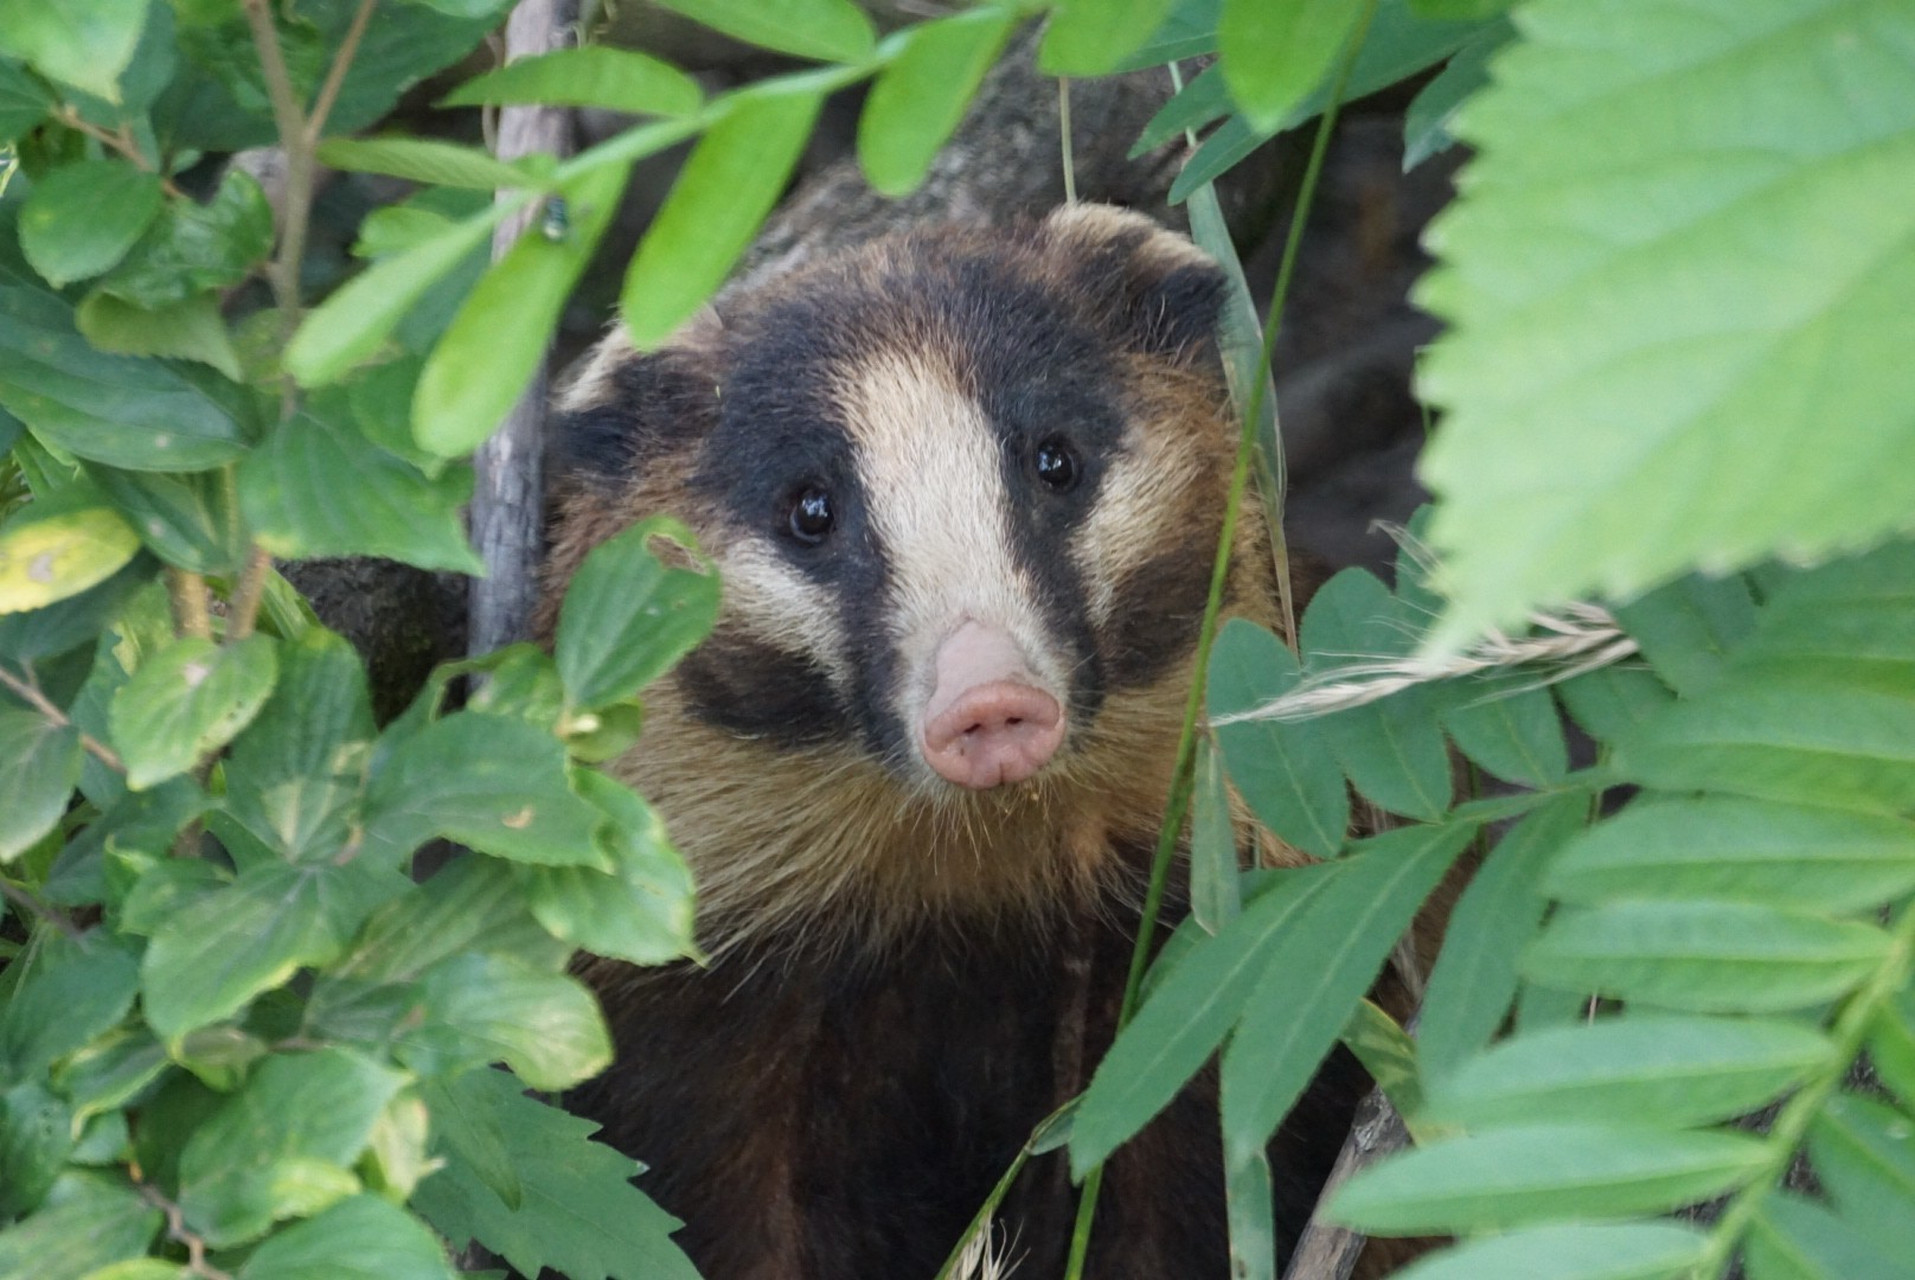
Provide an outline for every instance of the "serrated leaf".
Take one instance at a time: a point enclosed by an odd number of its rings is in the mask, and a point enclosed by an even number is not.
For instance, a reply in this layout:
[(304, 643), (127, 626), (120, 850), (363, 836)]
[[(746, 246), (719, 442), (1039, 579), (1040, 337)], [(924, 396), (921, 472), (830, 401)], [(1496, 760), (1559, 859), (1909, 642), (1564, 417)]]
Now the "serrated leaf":
[(875, 46), (875, 33), (869, 18), (849, 0), (657, 0), (658, 4), (739, 39), (764, 48), (823, 61), (858, 62), (870, 56)]
[(1061, 76), (1095, 76), (1109, 73), (1155, 33), (1170, 9), (1170, 0), (1060, 0), (1054, 6), (1039, 52), (1039, 68), (1047, 74)]
[(220, 312), (217, 296), (209, 293), (150, 310), (96, 290), (79, 304), (75, 317), (79, 330), (95, 347), (107, 352), (144, 357), (164, 357), (197, 361), (236, 381), (244, 377), (238, 355)]
[(452, 1280), (454, 1275), (439, 1241), (414, 1217), (377, 1195), (361, 1194), (339, 1202), (313, 1218), (276, 1233), (254, 1250), (237, 1273), (240, 1280)]
[(1073, 1170), (1079, 1175), (1102, 1161), (1168, 1103), (1222, 1042), (1264, 972), (1264, 959), (1340, 872), (1340, 863), (1274, 872), (1271, 884), (1251, 901), (1229, 927), (1215, 937), (1196, 932), (1195, 941), (1167, 973), (1157, 977), (1147, 999), (1098, 1066), (1073, 1123), (1071, 1153)]
[(0, 284), (0, 403), (46, 442), (79, 457), (134, 469), (170, 471), (205, 469), (235, 459), (243, 450), (242, 407), (234, 387), (207, 371), (202, 377), (154, 359), (113, 355), (95, 350), (76, 330), (72, 310), (57, 296), (38, 289)]
[(1681, 1280), (1704, 1258), (1707, 1238), (1691, 1227), (1669, 1222), (1592, 1223), (1536, 1227), (1472, 1241), (1422, 1260), (1398, 1273), (1399, 1280)]
[(1541, 789), (1559, 781), (1568, 770), (1568, 753), (1553, 697), (1530, 676), (1457, 680), (1444, 691), (1450, 696), (1440, 715), (1441, 724), (1459, 748), (1470, 760), (1499, 779)]
[(85, 1280), (103, 1268), (143, 1254), (163, 1224), (163, 1214), (120, 1178), (87, 1172), (68, 1172), (56, 1184), (40, 1211), (0, 1231), (0, 1275), (12, 1280)]
[(1893, 813), (1915, 808), (1915, 689), (1885, 690), (1820, 678), (1815, 671), (1797, 671), (1760, 678), (1728, 680), (1701, 697), (1675, 703), (1613, 744), (1613, 763), (1621, 777), (1670, 790), (1718, 790), (1762, 798)]
[(77, 729), (56, 723), (36, 711), (0, 706), (0, 776), (6, 779), (7, 804), (0, 811), (0, 864), (10, 861), (34, 845), (59, 822), (80, 775), (83, 754)]
[(63, 0), (57, 5), (30, 0), (0, 0), (0, 51), (26, 60), (42, 73), (113, 103), (119, 101), (118, 82), (136, 49), (147, 14), (147, 0)]
[(250, 542), (238, 509), (231, 473), (223, 471), (179, 473), (125, 471), (93, 463), (85, 468), (87, 475), (114, 504), (147, 545), (166, 562), (193, 573), (230, 574), (243, 564)]
[(1252, 1150), (1261, 1150), (1295, 1102), (1423, 902), (1474, 835), (1473, 823), (1413, 828), (1369, 838), (1335, 865), (1338, 873), (1262, 959), (1263, 973), (1247, 998), (1239, 1023), (1223, 1055), (1220, 1076), (1226, 1159), (1242, 1162)]
[(1873, 1280), (1911, 1280), (1915, 1271), (1904, 1258), (1883, 1254), (1846, 1222), (1821, 1205), (1794, 1194), (1778, 1192), (1765, 1197), (1745, 1237), (1743, 1259), (1749, 1280), (1844, 1280), (1865, 1276)]
[(1417, 1035), (1419, 1060), (1428, 1079), (1439, 1079), (1489, 1041), (1503, 1021), (1518, 988), (1518, 955), (1539, 928), (1548, 900), (1541, 887), (1542, 876), (1562, 847), (1585, 823), (1590, 800), (1583, 795), (1567, 795), (1547, 803), (1501, 837), (1473, 877), (1451, 916), (1444, 944), (1428, 980)]
[(1873, 926), (1747, 904), (1708, 901), (1674, 902), (1622, 901), (1589, 910), (1559, 913), (1530, 951), (1522, 968), (1527, 977), (1554, 987), (1683, 1010), (1734, 1012), (1783, 1012), (1821, 1003), (1851, 990), (1881, 964), (1894, 945), (1886, 934)]
[(134, 530), (91, 489), (79, 489), (26, 504), (0, 525), (0, 615), (44, 608), (75, 596), (113, 576), (137, 554), (139, 539)]
[[(1595, 591), (1624, 598), (1693, 565), (1731, 569), (1780, 550), (1801, 558), (1860, 544), (1906, 525), (1915, 501), (1915, 389), (1894, 375), (1915, 334), (1906, 300), (1915, 263), (1915, 14), (1897, 0), (1822, 0), (1784, 5), (1653, 3), (1624, 12), (1555, 0), (1525, 9), (1524, 39), (1499, 59), (1497, 81), (1458, 116), (1458, 134), (1478, 150), (1469, 190), (1426, 235), (1443, 260), (1417, 297), (1450, 326), (1419, 367), (1419, 385), (1446, 420), (1422, 461), (1422, 478), (1444, 498), (1432, 535), (1445, 557), (1453, 606), (1432, 643), (1451, 643), (1539, 604)], [(1584, 228), (1628, 224), (1626, 237), (1588, 236)], [(1845, 73), (1832, 81), (1817, 70), (1838, 57)]]
[[(1342, 769), (1313, 721), (1282, 722), (1263, 720), (1219, 725), (1215, 733), (1234, 785), (1265, 826), (1298, 849), (1322, 858), (1334, 856), (1342, 847), (1350, 822), (1349, 797)], [(1294, 688), (1301, 676), (1295, 656), (1270, 632), (1244, 619), (1226, 621), (1213, 648), (1208, 677), (1208, 713), (1213, 719), (1255, 707)]]
[(1712, 898), (1836, 912), (1870, 909), (1915, 890), (1915, 825), (1899, 818), (1728, 797), (1644, 797), (1570, 846), (1552, 868), (1547, 888), (1554, 897), (1587, 904), (1617, 897), (1679, 897)]
[(474, 450), (495, 429), (526, 389), (546, 352), (560, 312), (614, 214), (626, 185), (627, 168), (615, 165), (590, 170), (559, 188), (569, 212), (567, 230), (555, 239), (541, 228), (529, 229), (476, 284), (424, 365), (414, 395), (413, 434), (420, 447), (446, 458)]
[(481, 190), (545, 186), (528, 168), (499, 160), (485, 150), (432, 139), (389, 136), (364, 139), (332, 139), (319, 146), (316, 159), (329, 167), (350, 171), (370, 172), (436, 186)]
[(1475, 37), (1455, 53), (1444, 68), (1418, 91), (1405, 112), (1403, 169), (1406, 173), (1433, 156), (1448, 150), (1456, 143), (1449, 127), (1460, 106), (1488, 82), (1488, 59), (1515, 37), (1514, 28), (1506, 23), (1496, 23)]
[(366, 795), (364, 820), (368, 839), (382, 839), (409, 850), (435, 834), (505, 858), (551, 866), (581, 865), (605, 871), (608, 862), (595, 845), (595, 834), (603, 820), (598, 810), (572, 792), (568, 784), (563, 747), (551, 734), (514, 719), (464, 711), (431, 724), (397, 747), (383, 770), (375, 775)]
[[(1413, 687), (1371, 703), (1331, 713), (1316, 721), (1357, 790), (1391, 812), (1427, 821), (1439, 818), (1452, 801), (1451, 759), (1437, 720), (1437, 696), (1427, 687)], [(1354, 662), (1401, 656), (1413, 646), (1418, 622), (1375, 576), (1358, 568), (1339, 573), (1315, 593), (1300, 627), (1307, 673), (1312, 677), (1329, 676)]]
[(97, 929), (75, 938), (48, 933), (26, 959), (10, 962), (23, 967), (0, 1011), (0, 1075), (13, 1079), (31, 1079), (43, 1073), (52, 1062), (73, 1052), (123, 1020), (139, 987), (138, 963), (125, 944)]
[(532, 914), (554, 936), (597, 954), (639, 964), (658, 964), (697, 953), (692, 931), (694, 892), (690, 873), (653, 808), (621, 782), (588, 771), (575, 777), (578, 791), (610, 820), (602, 845), (614, 865), (610, 875), (587, 867), (518, 867)]
[(1221, 757), (1208, 738), (1198, 738), (1191, 808), (1191, 832), (1189, 840), (1190, 911), (1201, 927), (1214, 935), (1241, 911), (1237, 841)]
[[(814, 85), (774, 83), (735, 93), (691, 153), (633, 259), (621, 293), (621, 314), (628, 333), (640, 348), (654, 347), (665, 341), (722, 282), (782, 192), (810, 134), (823, 97)], [(764, 0), (738, 0), (756, 7)]]
[(1915, 1120), (1873, 1099), (1846, 1091), (1827, 1101), (1809, 1132), (1809, 1151), (1818, 1180), (1843, 1217), (1888, 1257), (1915, 1260)]
[(1254, 128), (1272, 130), (1325, 79), (1338, 55), (1347, 47), (1364, 9), (1345, 0), (1225, 0), (1218, 28), (1220, 64), (1236, 104)]
[(509, 866), (490, 858), (455, 859), (430, 878), (378, 910), (360, 933), (348, 955), (317, 986), (337, 978), (379, 982), (408, 981), (435, 963), (468, 949), (481, 949), (514, 932), (522, 924), (535, 928), (525, 912), (522, 894)]
[(1399, 1155), (1357, 1175), (1330, 1199), (1328, 1217), (1377, 1235), (1412, 1235), (1499, 1229), (1525, 1225), (1657, 1212), (1705, 1200), (1762, 1173), (1770, 1159), (1763, 1143), (1747, 1134), (1672, 1132), (1639, 1125), (1559, 1123), (1511, 1127), (1445, 1140)]
[(241, 282), (272, 252), (274, 230), (272, 209), (258, 181), (241, 168), (230, 168), (209, 203), (177, 199), (167, 202), (162, 212), (122, 262), (99, 281), (98, 291), (142, 308), (159, 310)]
[(434, 478), (378, 446), (332, 414), (310, 408), (276, 427), (239, 469), (240, 500), (262, 546), (283, 557), (377, 555), (425, 568), (479, 574), (484, 568), (464, 535), (459, 509), (470, 496), (470, 473), (452, 468)]
[(340, 956), (347, 942), (376, 904), (386, 881), (365, 865), (264, 863), (242, 872), (230, 886), (200, 899), (166, 922), (153, 936), (143, 959), (144, 1009), (148, 1023), (165, 1039), (173, 1040), (194, 1029), (232, 1015), (257, 995), (287, 981), (300, 966), (327, 964)]
[(522, 1085), (506, 1072), (477, 1071), (455, 1082), (470, 1114), (490, 1116), (523, 1188), (520, 1204), (508, 1208), (461, 1157), (421, 1183), (412, 1203), (456, 1248), (475, 1238), (525, 1275), (537, 1275), (545, 1266), (577, 1280), (697, 1280), (697, 1272), (667, 1235), (680, 1224), (629, 1183), (639, 1166), (605, 1145), (585, 1140), (597, 1127), (525, 1095)]
[(699, 557), (693, 534), (675, 520), (654, 515), (600, 544), (587, 555), (571, 582), (561, 607), (554, 648), (559, 672), (574, 706), (592, 708), (630, 698), (675, 663), (708, 633), (716, 617), (721, 588), (714, 570), (667, 566), (650, 548), (654, 539), (676, 547), (672, 558)]
[(538, 104), (590, 107), (641, 115), (681, 116), (696, 112), (703, 103), (703, 93), (695, 80), (673, 66), (639, 52), (595, 44), (516, 59), (505, 66), (467, 80), (439, 101), (441, 106)]
[(113, 696), (109, 718), (114, 743), (126, 765), (128, 786), (139, 791), (189, 770), (200, 758), (224, 745), (246, 725), (269, 697), (277, 671), (274, 639), (258, 634), (225, 646), (203, 638), (183, 637), (150, 657)]
[(1639, 1123), (1685, 1128), (1709, 1124), (1758, 1110), (1828, 1063), (1834, 1047), (1814, 1029), (1787, 1021), (1637, 1014), (1525, 1033), (1467, 1061), (1431, 1090), (1427, 1115), (1432, 1122), (1474, 1127), (1569, 1120), (1594, 1122), (1620, 1116)]
[(1573, 677), (1553, 686), (1565, 710), (1585, 732), (1605, 743), (1627, 734), (1667, 706), (1675, 694), (1649, 670), (1639, 665), (1611, 665)]
[(19, 215), (20, 248), (33, 268), (56, 287), (101, 274), (119, 262), (159, 213), (164, 199), (158, 176), (121, 160), (100, 159), (68, 164), (35, 183)]
[(305, 1166), (315, 1163), (345, 1170), (358, 1160), (382, 1111), (407, 1080), (403, 1074), (357, 1053), (324, 1047), (310, 1052), (273, 1054), (261, 1061), (245, 1084), (197, 1128), (181, 1152), (179, 1202), (188, 1223), (216, 1247), (238, 1244), (262, 1235), (278, 1217), (290, 1216), (302, 1196), (299, 1180), (313, 1175)]
[(448, 1076), (501, 1061), (533, 1088), (554, 1091), (569, 1088), (610, 1066), (612, 1050), (609, 1032), (593, 994), (570, 975), (541, 972), (512, 957), (494, 954), (458, 954), (426, 971), (420, 981), (424, 1012), (423, 1024), (399, 1036), (396, 1052), (400, 1060), (424, 1076)]
[(994, 65), (1019, 18), (1014, 10), (986, 6), (915, 27), (907, 31), (908, 42), (880, 73), (867, 98), (859, 121), (857, 144), (859, 160), (872, 187), (882, 194), (897, 197), (918, 187), (939, 149), (955, 132), (986, 73)]

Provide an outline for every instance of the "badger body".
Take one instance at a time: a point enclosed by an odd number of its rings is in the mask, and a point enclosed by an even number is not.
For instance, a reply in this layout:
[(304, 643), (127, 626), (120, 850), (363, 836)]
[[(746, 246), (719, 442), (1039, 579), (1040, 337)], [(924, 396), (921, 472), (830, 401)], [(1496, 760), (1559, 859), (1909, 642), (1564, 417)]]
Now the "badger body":
[[(567, 393), (551, 562), (552, 599), (590, 547), (645, 515), (670, 511), (690, 525), (721, 572), (724, 602), (714, 634), (648, 694), (645, 737), (612, 769), (654, 801), (695, 871), (707, 965), (645, 970), (599, 961), (590, 971), (616, 1031), (618, 1064), (571, 1099), (616, 1146), (651, 1166), (643, 1185), (688, 1224), (679, 1237), (709, 1280), (929, 1280), (1039, 1120), (1078, 1092), (1113, 1036), (1152, 848), (1165, 804), (1232, 463), (1235, 430), (1213, 336), (1225, 285), (1218, 267), (1186, 241), (1130, 213), (1078, 205), (1018, 228), (927, 228), (811, 264), (717, 307), (660, 350), (641, 354), (610, 339)], [(1206, 1074), (1109, 1163), (1089, 1268), (1100, 1280), (1227, 1275), (1215, 1084)], [(1324, 1072), (1273, 1146), (1279, 1233), (1286, 1246), (1306, 1219), (1364, 1078), (1353, 1069)], [(1031, 1161), (998, 1216), (1020, 1275), (1058, 1275), (1076, 1206), (1061, 1153)], [(1232, 612), (1272, 623), (1270, 552), (1258, 520), (1243, 521), (1226, 590)]]

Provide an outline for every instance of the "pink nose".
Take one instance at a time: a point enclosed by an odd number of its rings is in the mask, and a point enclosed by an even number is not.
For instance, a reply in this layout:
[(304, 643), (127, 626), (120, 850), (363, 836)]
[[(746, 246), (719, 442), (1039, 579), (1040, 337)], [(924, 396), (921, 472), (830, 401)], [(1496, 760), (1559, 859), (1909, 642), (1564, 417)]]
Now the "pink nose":
[(1001, 629), (969, 620), (941, 644), (935, 658), (935, 688), (925, 707), (921, 747), (926, 762), (938, 775), (958, 785), (980, 789), (1021, 781), (1035, 774), (1054, 755), (1064, 736), (1064, 712), (1055, 697), (1035, 686), (1016, 642)]

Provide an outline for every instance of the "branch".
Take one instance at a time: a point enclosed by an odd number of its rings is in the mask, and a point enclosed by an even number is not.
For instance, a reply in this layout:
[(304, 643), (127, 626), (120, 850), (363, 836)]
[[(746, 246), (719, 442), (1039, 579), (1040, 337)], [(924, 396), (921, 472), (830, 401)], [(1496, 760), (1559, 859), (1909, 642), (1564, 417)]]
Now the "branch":
[[(1408, 1144), (1408, 1133), (1403, 1121), (1380, 1088), (1375, 1088), (1359, 1104), (1349, 1135), (1318, 1198), (1318, 1211), (1344, 1183), (1358, 1172)], [(1349, 1280), (1364, 1249), (1368, 1237), (1347, 1228), (1327, 1223), (1313, 1213), (1284, 1272), (1284, 1280)]]
[(185, 193), (166, 175), (160, 171), (139, 148), (124, 125), (117, 131), (110, 131), (81, 117), (76, 107), (69, 103), (62, 106), (59, 113), (60, 122), (67, 127), (95, 139), (145, 172), (159, 173), (162, 188), (170, 197), (186, 199)]
[(83, 936), (81, 931), (65, 914), (43, 902), (28, 889), (0, 877), (0, 896), (14, 903), (24, 911), (55, 926), (69, 939), (78, 940)]
[(206, 1262), (206, 1247), (204, 1239), (187, 1229), (184, 1222), (183, 1212), (179, 1205), (149, 1184), (135, 1177), (135, 1186), (148, 1203), (161, 1210), (166, 1217), (168, 1238), (186, 1247), (188, 1255), (187, 1271), (203, 1280), (233, 1280), (232, 1275)]
[(336, 54), (306, 125), (305, 141), (308, 147), (316, 148), (322, 136), (325, 123), (334, 105), (367, 27), (377, 0), (362, 0)]
[[(37, 686), (29, 680), (23, 680), (0, 666), (0, 683), (56, 725), (66, 727), (73, 724), (70, 718), (49, 700)], [(126, 773), (124, 764), (114, 751), (82, 730), (79, 735), (82, 747), (110, 768), (120, 773)]]

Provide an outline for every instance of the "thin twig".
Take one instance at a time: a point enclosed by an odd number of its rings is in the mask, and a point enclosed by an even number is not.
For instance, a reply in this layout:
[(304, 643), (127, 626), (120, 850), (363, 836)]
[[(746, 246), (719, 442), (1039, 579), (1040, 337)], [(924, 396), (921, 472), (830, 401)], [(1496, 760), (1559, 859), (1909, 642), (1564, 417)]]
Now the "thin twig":
[(136, 1178), (135, 1184), (141, 1195), (148, 1203), (161, 1210), (166, 1217), (168, 1238), (185, 1246), (188, 1256), (187, 1266), (190, 1273), (205, 1280), (234, 1280), (231, 1274), (206, 1261), (206, 1245), (204, 1239), (186, 1228), (182, 1209), (178, 1204), (149, 1184)]
[[(1360, 1102), (1349, 1134), (1317, 1201), (1319, 1208), (1328, 1201), (1332, 1193), (1360, 1171), (1408, 1144), (1407, 1127), (1380, 1087), (1375, 1089)], [(1323, 1221), (1314, 1213), (1298, 1240), (1284, 1273), (1284, 1280), (1349, 1280), (1363, 1251), (1367, 1237), (1361, 1233)]]
[(212, 639), (208, 587), (202, 575), (171, 567), (165, 570), (166, 583), (173, 610), (176, 628), (181, 636), (205, 639)]
[(71, 940), (78, 940), (83, 936), (82, 932), (63, 912), (43, 902), (29, 890), (0, 877), (0, 897), (4, 897), (32, 915), (51, 924)]
[(169, 196), (185, 199), (185, 193), (142, 152), (123, 123), (118, 131), (109, 130), (84, 119), (72, 104), (63, 104), (59, 114), (61, 124), (96, 140), (123, 157), (143, 171), (158, 174), (162, 188)]
[(316, 147), (321, 139), (325, 123), (334, 105), (367, 27), (377, 0), (362, 0), (343, 39), (306, 123), (305, 140), (308, 147)]
[(229, 610), (227, 636), (228, 643), (235, 643), (251, 635), (255, 627), (268, 575), (272, 567), (272, 558), (265, 549), (255, 546), (244, 568), (232, 598)]
[[(62, 727), (72, 726), (72, 720), (46, 697), (36, 684), (20, 678), (0, 666), (0, 683), (52, 722)], [(126, 771), (123, 762), (112, 749), (81, 730), (79, 737), (82, 747), (111, 769), (121, 773)]]

